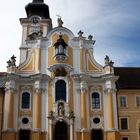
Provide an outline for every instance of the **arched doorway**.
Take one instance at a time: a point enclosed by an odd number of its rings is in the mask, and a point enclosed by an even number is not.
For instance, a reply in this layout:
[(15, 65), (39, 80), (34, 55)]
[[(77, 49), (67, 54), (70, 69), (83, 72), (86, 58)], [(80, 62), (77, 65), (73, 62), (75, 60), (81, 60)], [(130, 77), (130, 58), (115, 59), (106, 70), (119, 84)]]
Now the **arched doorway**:
[(56, 123), (54, 133), (54, 140), (68, 140), (68, 130), (67, 125), (63, 120), (62, 122), (60, 121)]
[(99, 130), (97, 129), (93, 129), (92, 131), (91, 138), (92, 136), (92, 140), (103, 140), (103, 132), (100, 128)]
[(19, 140), (30, 140), (30, 130), (20, 130), (19, 133)]

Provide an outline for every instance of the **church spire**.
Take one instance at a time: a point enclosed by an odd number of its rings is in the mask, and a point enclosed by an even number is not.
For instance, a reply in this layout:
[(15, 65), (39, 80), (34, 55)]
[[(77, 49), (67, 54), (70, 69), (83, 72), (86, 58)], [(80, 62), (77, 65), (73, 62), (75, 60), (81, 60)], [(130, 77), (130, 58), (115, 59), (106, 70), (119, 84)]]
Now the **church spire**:
[(49, 10), (48, 4), (47, 6), (44, 2), (44, 0), (33, 0), (31, 4), (30, 2), (28, 5), (27, 4), (25, 8), (27, 15), (28, 18), (34, 15), (36, 15), (41, 16), (41, 17), (46, 19), (50, 19)]

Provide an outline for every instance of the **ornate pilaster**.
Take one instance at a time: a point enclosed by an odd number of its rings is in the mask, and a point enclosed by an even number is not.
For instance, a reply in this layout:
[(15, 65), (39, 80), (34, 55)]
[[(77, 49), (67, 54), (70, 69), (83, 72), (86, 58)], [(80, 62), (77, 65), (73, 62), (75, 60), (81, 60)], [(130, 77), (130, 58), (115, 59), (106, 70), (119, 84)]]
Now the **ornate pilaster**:
[(104, 90), (104, 121), (105, 125), (104, 123), (105, 129), (107, 131), (114, 131), (118, 129), (117, 113), (117, 109), (116, 96), (116, 88), (115, 83), (118, 78), (118, 77), (113, 75), (112, 73), (111, 75), (107, 75), (104, 77), (105, 81)]
[(108, 121), (108, 125), (107, 123), (108, 130), (113, 130), (114, 128), (114, 114), (113, 111), (114, 113), (113, 108), (113, 96), (112, 98), (113, 94), (112, 96), (113, 90), (114, 89), (106, 89), (105, 91), (107, 95), (107, 111)]
[(33, 110), (34, 114), (34, 126), (33, 124), (34, 128), (35, 132), (36, 131), (40, 130), (41, 132), (41, 113), (42, 115), (41, 106), (42, 105), (41, 102), (42, 99), (41, 98), (43, 90), (41, 86), (41, 82), (39, 81), (35, 81), (34, 88), (35, 88), (33, 98), (33, 104), (34, 104), (33, 108), (34, 112)]
[(87, 109), (86, 104), (87, 106), (86, 99), (87, 89), (87, 85), (86, 81), (81, 81), (80, 86), (80, 91), (81, 93), (80, 97), (81, 101), (81, 127), (82, 129), (86, 129), (87, 127), (87, 113), (86, 115), (87, 111), (86, 107)]
[(9, 80), (11, 81), (7, 81), (5, 87), (6, 85), (5, 92), (4, 107), (4, 114), (3, 129), (4, 131), (9, 130), (13, 130), (14, 128), (14, 93), (16, 93), (16, 89), (15, 82), (14, 80)]

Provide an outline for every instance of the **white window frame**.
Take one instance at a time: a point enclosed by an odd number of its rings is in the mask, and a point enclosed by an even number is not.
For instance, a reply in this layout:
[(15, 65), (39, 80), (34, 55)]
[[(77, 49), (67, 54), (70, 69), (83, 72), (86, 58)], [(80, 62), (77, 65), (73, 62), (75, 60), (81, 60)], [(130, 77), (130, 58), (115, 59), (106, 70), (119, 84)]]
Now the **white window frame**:
[[(122, 108), (127, 108), (128, 107), (127, 100), (127, 96), (125, 95), (119, 95), (119, 107)], [(126, 106), (122, 106), (121, 103), (121, 97), (125, 97)]]
[[(93, 90), (90, 95), (90, 100), (91, 98), (90, 102), (91, 100), (90, 106), (91, 104), (91, 110), (94, 112), (100, 111), (102, 107), (101, 104), (102, 106), (101, 101), (101, 95), (100, 91), (96, 90)], [(94, 93), (98, 93), (99, 94), (100, 104), (100, 108), (94, 108), (93, 110), (92, 105), (92, 94)]]
[[(29, 88), (23, 88), (20, 94), (20, 110), (25, 111), (30, 111), (31, 109), (31, 100), (32, 96), (31, 98), (31, 92)], [(22, 108), (22, 94), (26, 92), (28, 92), (30, 95), (30, 104), (29, 108)]]
[(140, 108), (140, 103), (139, 101), (139, 106), (138, 106), (137, 101), (137, 97), (138, 97), (140, 102), (140, 95), (136, 95), (135, 98), (135, 104), (136, 108)]
[(53, 102), (56, 103), (55, 94), (55, 86), (56, 82), (60, 80), (64, 80), (66, 83), (66, 103), (70, 102), (69, 101), (69, 85), (68, 81), (66, 77), (64, 77), (58, 76), (60, 77), (56, 77), (53, 84)]
[[(120, 124), (119, 122), (120, 126), (120, 130), (124, 131), (129, 130), (129, 118), (127, 117), (120, 117), (119, 121), (120, 119)], [(122, 129), (121, 126), (121, 119), (127, 119), (127, 129)]]

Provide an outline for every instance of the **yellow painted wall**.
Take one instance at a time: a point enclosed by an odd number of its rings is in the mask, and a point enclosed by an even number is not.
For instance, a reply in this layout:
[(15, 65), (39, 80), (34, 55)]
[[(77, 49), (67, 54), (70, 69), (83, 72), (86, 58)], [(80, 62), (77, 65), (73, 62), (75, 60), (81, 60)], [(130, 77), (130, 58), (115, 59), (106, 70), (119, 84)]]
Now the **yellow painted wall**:
[(14, 127), (13, 124), (14, 119), (13, 121), (14, 109), (14, 93), (8, 93), (8, 102), (7, 100), (8, 108), (8, 128), (13, 128)]
[(119, 132), (106, 132), (105, 136), (106, 134), (106, 140), (120, 140)]
[[(140, 124), (140, 108), (138, 107), (136, 107), (136, 101), (135, 103), (136, 99), (135, 98), (137, 95), (140, 96), (140, 90), (136, 90), (122, 89), (123, 90), (119, 90), (117, 95), (118, 107), (119, 125), (120, 123), (120, 118), (124, 118), (122, 117), (128, 118), (128, 125), (129, 129), (125, 130), (121, 130), (120, 128), (120, 137), (127, 136), (129, 137), (129, 140), (136, 140), (137, 138), (138, 131), (137, 128), (138, 124)], [(122, 108), (118, 105), (120, 105), (119, 98), (121, 96), (126, 96), (127, 102), (127, 106), (126, 108)]]
[(80, 132), (76, 132), (76, 140), (81, 140), (81, 133)]
[(48, 89), (48, 112), (52, 111), (53, 109), (53, 96), (52, 83), (51, 82), (47, 83), (49, 84)]
[(26, 111), (26, 112), (21, 109), (21, 94), (22, 96), (21, 92), (23, 87), (25, 87), (25, 85), (20, 85), (19, 88), (20, 94), (19, 92), (19, 96), (18, 99), (19, 97), (18, 102), (19, 106), (18, 107), (18, 116), (21, 116), (26, 114), (31, 117), (32, 116), (33, 102), (33, 95), (32, 97), (33, 90), (33, 86), (32, 85), (28, 85), (29, 90), (30, 88), (31, 93), (30, 98), (31, 96), (31, 104), (30, 102), (31, 108), (30, 109)]
[(85, 57), (86, 61), (86, 71), (89, 72), (100, 72), (103, 70), (97, 66), (94, 62), (92, 57), (89, 52), (86, 52), (86, 59)]
[(80, 95), (81, 109), (81, 124), (82, 128), (87, 128), (87, 115), (85, 114), (86, 110), (86, 94), (88, 93), (82, 93), (81, 91)]
[(70, 77), (69, 79), (70, 85), (69, 94), (70, 98), (68, 99), (70, 99), (69, 103), (70, 109), (71, 110), (73, 111), (74, 109), (72, 108), (74, 108), (73, 104), (74, 106), (73, 101), (73, 95), (74, 97), (73, 92), (73, 81)]
[(2, 135), (2, 140), (16, 140), (16, 133), (12, 132), (3, 132)]
[(23, 72), (27, 73), (36, 72), (38, 73), (40, 71), (41, 65), (41, 49), (39, 48), (32, 48), (31, 51), (31, 53), (29, 57), (31, 58), (27, 58), (25, 62), (24, 61), (25, 64), (23, 66), (19, 67), (19, 72)]
[(81, 48), (80, 51), (80, 70), (83, 71), (84, 71), (84, 67), (85, 63), (84, 65), (85, 59), (84, 60), (85, 53), (83, 48)]
[(25, 65), (21, 67), (19, 67), (19, 72), (33, 72), (35, 69), (35, 59), (34, 61), (35, 57), (35, 49), (32, 49), (31, 53), (30, 58), (25, 61)]
[(36, 61), (35, 66), (35, 71), (37, 72), (40, 70), (41, 66), (41, 49), (40, 48), (36, 48), (35, 50), (35, 54), (38, 54), (38, 57), (35, 58), (35, 63)]
[(83, 132), (81, 133), (82, 137), (81, 135), (81, 140), (90, 140), (91, 138), (91, 134), (88, 132)]
[[(88, 91), (89, 97), (88, 95), (89, 99), (89, 113), (90, 117), (93, 117), (98, 113), (94, 112), (93, 113), (92, 106), (92, 99), (91, 101), (92, 97), (92, 93), (95, 92), (93, 87), (89, 87), (89, 91), (88, 89), (89, 93)], [(101, 106), (100, 114), (102, 118), (103, 116), (104, 111), (103, 108), (103, 96), (104, 95), (100, 94), (101, 100), (101, 105), (100, 108)], [(97, 85), (96, 88), (99, 89), (99, 93), (103, 93), (103, 87), (99, 85)]]
[(39, 132), (32, 132), (31, 135), (31, 140), (41, 140), (41, 133)]
[(114, 128), (114, 119), (113, 110), (113, 106), (112, 99), (113, 101), (112, 97), (112, 93), (111, 92), (107, 94), (108, 101), (107, 102), (107, 106), (108, 110), (107, 108), (108, 118), (109, 121), (108, 122), (108, 128), (110, 129)]
[(34, 119), (35, 127), (36, 128), (41, 128), (41, 93), (40, 92), (38, 93), (34, 93), (35, 99), (35, 115), (34, 117), (35, 121)]

